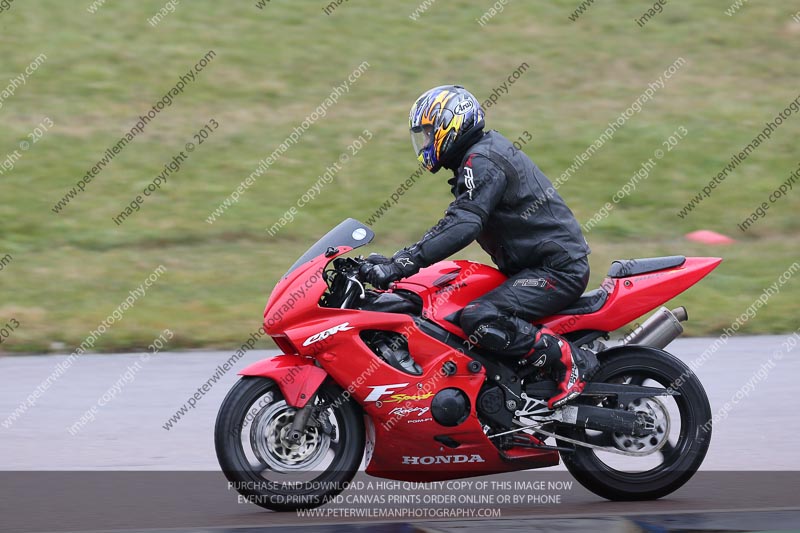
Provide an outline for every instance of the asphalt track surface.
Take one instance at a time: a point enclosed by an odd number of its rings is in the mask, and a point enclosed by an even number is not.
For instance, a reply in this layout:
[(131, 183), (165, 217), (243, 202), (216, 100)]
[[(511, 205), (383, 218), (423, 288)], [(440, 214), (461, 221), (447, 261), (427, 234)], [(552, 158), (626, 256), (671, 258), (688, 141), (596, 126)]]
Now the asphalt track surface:
[[(499, 509), (502, 515), (489, 521), (484, 517), (439, 516), (388, 518), (352, 516), (354, 510), (304, 518), (290, 513), (272, 513), (238, 500), (219, 473), (213, 447), (213, 429), (217, 408), (237, 377), (234, 369), (221, 377), (169, 431), (163, 426), (232, 353), (226, 352), (163, 353), (143, 362), (139, 354), (84, 355), (37, 400), (35, 405), (9, 424), (8, 417), (66, 356), (0, 357), (0, 488), (0, 531), (96, 531), (183, 528), (247, 528), (303, 526), (307, 532), (314, 523), (323, 531), (350, 531), (326, 524), (362, 523), (365, 531), (388, 530), (387, 522), (406, 524), (395, 531), (416, 531), (410, 524), (437, 524), (432, 530), (448, 531), (466, 524), (495, 530), (536, 529), (544, 517), (558, 521), (558, 529), (566, 531), (575, 517), (596, 517), (592, 530), (636, 530), (636, 517), (691, 525), (691, 529), (744, 530), (800, 528), (800, 460), (796, 444), (798, 428), (796, 385), (800, 369), (800, 347), (785, 349), (786, 336), (734, 337), (696, 368), (717, 416), (711, 446), (700, 473), (682, 489), (660, 501), (631, 503), (607, 502), (576, 485), (558, 493), (558, 502), (476, 505), (471, 508)], [(523, 480), (568, 481), (569, 477), (562, 467), (476, 479), (485, 481)], [(694, 362), (715, 338), (676, 340), (668, 349), (687, 363)], [(73, 425), (116, 383), (121, 384), (111, 401), (96, 410), (93, 421), (79, 428)], [(252, 351), (237, 362), (237, 369), (275, 352)], [(350, 491), (344, 494), (389, 493), (393, 490)], [(121, 376), (135, 367), (132, 379), (120, 381)], [(452, 487), (440, 492), (469, 493)], [(356, 480), (380, 481), (362, 474)], [(437, 508), (462, 508), (470, 506), (441, 505)], [(377, 530), (367, 525), (383, 523)]]

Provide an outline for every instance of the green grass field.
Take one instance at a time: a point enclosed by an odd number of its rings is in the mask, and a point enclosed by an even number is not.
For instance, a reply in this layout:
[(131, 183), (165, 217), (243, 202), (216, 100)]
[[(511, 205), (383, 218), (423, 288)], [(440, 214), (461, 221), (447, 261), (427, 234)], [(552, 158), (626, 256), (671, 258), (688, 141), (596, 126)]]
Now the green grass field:
[[(689, 335), (714, 334), (731, 323), (798, 258), (800, 191), (791, 190), (744, 234), (736, 227), (799, 166), (800, 116), (791, 116), (684, 220), (676, 213), (798, 95), (800, 25), (791, 19), (799, 7), (793, 1), (750, 2), (732, 17), (725, 14), (728, 1), (671, 2), (642, 28), (636, 24), (648, 2), (596, 2), (574, 23), (568, 18), (580, 1), (531, 2), (513, 0), (482, 26), (477, 21), (493, 3), (439, 0), (412, 21), (418, 0), (378, 3), (344, 2), (327, 16), (324, 1), (272, 0), (259, 9), (255, 2), (183, 1), (154, 28), (146, 21), (165, 5), (162, 1), (108, 2), (89, 14), (89, 1), (12, 2), (0, 16), (0, 91), (41, 53), (47, 58), (0, 106), (0, 164), (17, 149), (21, 156), (0, 174), (0, 257), (12, 257), (0, 265), (0, 326), (14, 318), (20, 325), (0, 344), (0, 352), (70, 351), (160, 264), (168, 271), (95, 345), (96, 351), (144, 349), (166, 327), (175, 332), (170, 348), (233, 347), (259, 326), (263, 307), (275, 281), (311, 243), (344, 217), (367, 219), (417, 167), (406, 130), (408, 107), (422, 91), (441, 83), (461, 83), (484, 101), (523, 62), (530, 66), (487, 113), (487, 124), (514, 140), (527, 131), (533, 138), (522, 148), (554, 180), (679, 57), (686, 63), (559, 189), (582, 223), (589, 220), (676, 129), (689, 132), (587, 237), (592, 247), (592, 285), (598, 285), (613, 258), (674, 254), (723, 256), (726, 260), (709, 278), (676, 300), (690, 309)], [(438, 220), (450, 199), (445, 172), (422, 178), (373, 226), (378, 236), (368, 251), (389, 253), (413, 241)], [(51, 209), (122, 136), (211, 49), (217, 56), (58, 215)], [(364, 60), (370, 64), (357, 81), (211, 225), (205, 220), (291, 133)], [(798, 283), (790, 282), (741, 330), (750, 333), (786, 332), (798, 328)], [(220, 124), (158, 191), (119, 227), (112, 221), (212, 119)], [(273, 237), (266, 233), (366, 128), (373, 136), (306, 207)], [(733, 245), (713, 247), (686, 242), (684, 234), (706, 228), (737, 238)], [(46, 118), (54, 125), (24, 151), (19, 147)], [(474, 244), (461, 257), (489, 260)]]

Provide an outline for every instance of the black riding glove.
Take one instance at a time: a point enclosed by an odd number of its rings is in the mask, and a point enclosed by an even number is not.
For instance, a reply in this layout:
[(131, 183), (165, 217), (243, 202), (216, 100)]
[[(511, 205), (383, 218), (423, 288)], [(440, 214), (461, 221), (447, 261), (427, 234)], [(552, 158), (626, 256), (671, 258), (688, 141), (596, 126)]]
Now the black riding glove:
[(387, 257), (381, 254), (372, 253), (363, 260), (371, 265), (386, 264), (391, 262), (392, 258)]
[(420, 267), (415, 264), (407, 251), (401, 250), (394, 255), (390, 260), (377, 254), (371, 254), (366, 260), (374, 265), (366, 272), (366, 280), (376, 288), (384, 290), (388, 288), (389, 284), (399, 279), (410, 276), (418, 271)]

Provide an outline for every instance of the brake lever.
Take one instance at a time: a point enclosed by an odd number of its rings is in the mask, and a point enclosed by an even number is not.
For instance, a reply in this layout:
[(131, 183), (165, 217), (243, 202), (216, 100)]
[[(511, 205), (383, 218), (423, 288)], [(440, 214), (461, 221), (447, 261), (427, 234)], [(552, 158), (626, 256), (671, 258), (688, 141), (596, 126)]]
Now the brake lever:
[(366, 295), (365, 287), (362, 283), (358, 278), (358, 274), (351, 276), (347, 276), (347, 280), (348, 279), (352, 281), (358, 285), (360, 289), (360, 293), (359, 297), (360, 299), (364, 299)]

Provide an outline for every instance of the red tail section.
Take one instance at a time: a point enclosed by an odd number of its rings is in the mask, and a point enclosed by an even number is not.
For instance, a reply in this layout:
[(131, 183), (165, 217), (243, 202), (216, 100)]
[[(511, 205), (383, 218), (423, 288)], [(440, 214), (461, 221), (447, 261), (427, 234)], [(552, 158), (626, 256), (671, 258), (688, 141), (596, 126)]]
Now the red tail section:
[(682, 266), (664, 270), (620, 278), (606, 278), (602, 286), (608, 294), (608, 299), (600, 310), (594, 313), (579, 315), (557, 315), (541, 320), (549, 327), (560, 334), (581, 330), (613, 331), (651, 311), (688, 289), (716, 268), (721, 262), (722, 258), (706, 257), (688, 257)]

